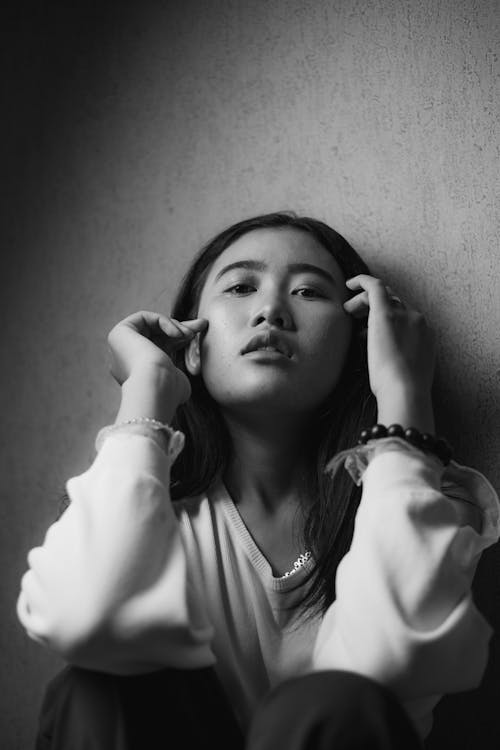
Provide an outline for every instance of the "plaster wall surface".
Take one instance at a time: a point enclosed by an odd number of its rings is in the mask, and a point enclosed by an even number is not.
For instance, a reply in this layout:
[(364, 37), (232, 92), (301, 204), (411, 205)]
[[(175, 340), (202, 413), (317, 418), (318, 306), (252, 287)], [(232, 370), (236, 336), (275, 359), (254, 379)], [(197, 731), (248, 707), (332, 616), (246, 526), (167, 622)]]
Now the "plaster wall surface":
[[(4, 26), (5, 102), (1, 142), (5, 214), (2, 219), (2, 334), (6, 343), (0, 395), (3, 433), (1, 454), (2, 616), (0, 626), (2, 748), (31, 748), (43, 686), (61, 663), (27, 638), (15, 618), (15, 601), (28, 549), (41, 542), (67, 478), (86, 469), (92, 459), (96, 429), (113, 420), (120, 396), (107, 371), (106, 334), (119, 319), (140, 308), (167, 312), (180, 279), (195, 251), (216, 232), (243, 217), (285, 208), (323, 219), (345, 235), (371, 266), (409, 302), (425, 312), (439, 335), (439, 357), (436, 398), (439, 427), (455, 445), (458, 459), (483, 471), (500, 488), (499, 203), (500, 187), (500, 11), (496, 0), (335, 0), (184, 1), (95, 8), (46, 4), (30, 16), (13, 13)], [(498, 564), (492, 554), (482, 565), (484, 609), (497, 624)], [(472, 738), (467, 709), (454, 713), (457, 749)]]

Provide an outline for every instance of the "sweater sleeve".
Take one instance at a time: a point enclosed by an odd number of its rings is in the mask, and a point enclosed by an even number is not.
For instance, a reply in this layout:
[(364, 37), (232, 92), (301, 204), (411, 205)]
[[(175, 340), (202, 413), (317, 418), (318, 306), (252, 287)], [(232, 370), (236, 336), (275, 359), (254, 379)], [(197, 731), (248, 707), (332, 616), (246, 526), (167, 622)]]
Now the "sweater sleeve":
[(178, 525), (169, 495), (170, 467), (174, 456), (166, 454), (155, 440), (143, 435), (120, 432), (107, 437), (91, 468), (67, 482), (67, 490), (71, 503), (61, 518), (49, 528), (42, 546), (34, 548), (28, 555), (29, 571), (23, 576), (18, 604), (18, 615), (29, 636), (58, 653), (69, 662), (82, 667), (120, 674), (145, 672), (166, 667), (195, 668), (212, 664), (214, 659), (210, 646), (212, 631), (201, 603), (196, 596)]
[[(499, 535), (499, 504), (497, 495), (485, 478), (476, 471), (453, 464), (444, 471), (438, 461), (418, 451), (402, 451), (396, 446), (375, 453), (362, 476), (363, 490), (350, 550), (339, 565), (336, 581), (337, 599), (328, 609), (318, 633), (313, 659), (314, 669), (342, 669), (362, 674), (390, 687), (400, 699), (422, 737), (428, 733), (432, 724), (432, 709), (442, 694), (471, 689), (478, 685), (486, 665), (492, 629), (474, 605), (471, 595), (471, 582), (482, 550), (496, 541)], [(475, 513), (468, 513), (468, 504), (472, 504)]]

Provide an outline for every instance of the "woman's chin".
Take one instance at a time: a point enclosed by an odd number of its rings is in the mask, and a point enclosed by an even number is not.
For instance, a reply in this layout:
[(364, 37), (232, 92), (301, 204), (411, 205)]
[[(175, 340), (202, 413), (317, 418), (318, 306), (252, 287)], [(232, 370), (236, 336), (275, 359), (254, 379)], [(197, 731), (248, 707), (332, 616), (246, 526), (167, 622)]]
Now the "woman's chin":
[[(225, 382), (221, 375), (210, 381), (205, 377), (205, 384), (211, 396), (222, 409), (239, 411), (243, 409), (257, 412), (268, 410), (278, 417), (293, 413), (302, 414), (312, 413), (331, 391), (332, 383), (322, 383), (323, 388), (317, 389), (311, 387), (311, 377), (293, 377), (298, 372), (292, 373), (288, 368), (259, 366), (233, 373), (230, 380), (226, 375)], [(317, 393), (324, 388), (326, 393)], [(224, 381), (224, 389), (219, 388)]]
[(283, 387), (283, 383), (279, 384), (267, 382), (251, 389), (247, 389), (239, 396), (233, 393), (231, 398), (216, 399), (223, 410), (245, 413), (254, 416), (261, 414), (268, 416), (272, 414), (277, 419), (295, 414), (302, 415), (312, 412), (316, 408), (316, 404), (311, 405), (305, 397), (307, 395), (304, 390), (300, 393), (294, 390)]

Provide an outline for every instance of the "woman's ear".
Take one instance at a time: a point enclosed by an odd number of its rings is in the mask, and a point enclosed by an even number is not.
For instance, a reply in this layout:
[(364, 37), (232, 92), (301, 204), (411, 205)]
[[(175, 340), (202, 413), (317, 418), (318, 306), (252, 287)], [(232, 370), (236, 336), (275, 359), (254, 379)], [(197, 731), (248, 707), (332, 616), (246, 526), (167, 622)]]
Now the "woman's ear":
[(185, 350), (185, 362), (186, 368), (190, 374), (194, 376), (199, 374), (201, 369), (200, 342), (200, 335), (198, 332), (191, 340)]

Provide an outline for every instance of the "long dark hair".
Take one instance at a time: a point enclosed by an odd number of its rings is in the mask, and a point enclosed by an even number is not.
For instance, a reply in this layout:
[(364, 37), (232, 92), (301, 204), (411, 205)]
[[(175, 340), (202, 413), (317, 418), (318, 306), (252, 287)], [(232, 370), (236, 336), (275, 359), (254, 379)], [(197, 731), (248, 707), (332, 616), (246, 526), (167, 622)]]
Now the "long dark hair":
[[(307, 593), (301, 604), (309, 614), (325, 610), (335, 598), (335, 575), (338, 564), (349, 548), (352, 538), (354, 521), (361, 493), (344, 470), (331, 475), (325, 473), (326, 464), (336, 453), (355, 444), (361, 429), (374, 423), (376, 405), (369, 387), (366, 348), (366, 322), (356, 320), (346, 362), (340, 380), (316, 414), (307, 459), (307, 489), (312, 502), (308, 506), (304, 526), (304, 547), (312, 551), (315, 563)], [(201, 377), (192, 377), (187, 371), (182, 350), (173, 355), (174, 364), (188, 375), (192, 389), (191, 399), (177, 409), (173, 425), (186, 435), (186, 447), (172, 467), (171, 495), (174, 500), (203, 493), (223, 476), (232, 452), (231, 440), (216, 403), (209, 394)], [(241, 236), (255, 229), (289, 227), (310, 233), (334, 258), (347, 278), (370, 271), (363, 260), (342, 236), (323, 222), (307, 217), (300, 217), (291, 212), (278, 212), (246, 219), (227, 228), (204, 246), (193, 262), (182, 283), (173, 306), (172, 317), (182, 320), (196, 317), (202, 289), (213, 264), (223, 251)]]

